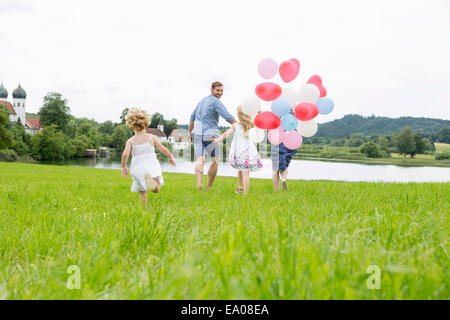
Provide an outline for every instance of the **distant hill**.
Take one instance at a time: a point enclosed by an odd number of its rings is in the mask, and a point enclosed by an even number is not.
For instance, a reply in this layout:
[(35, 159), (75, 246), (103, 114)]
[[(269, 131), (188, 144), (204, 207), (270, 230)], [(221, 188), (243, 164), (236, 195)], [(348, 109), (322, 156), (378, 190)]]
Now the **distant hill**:
[(446, 120), (429, 118), (420, 118), (408, 117), (394, 118), (370, 116), (371, 117), (364, 117), (360, 115), (350, 114), (351, 115), (346, 115), (342, 118), (327, 123), (319, 124), (318, 133), (314, 136), (319, 137), (339, 138), (348, 137), (352, 134), (361, 133), (367, 136), (374, 135), (390, 135), (398, 133), (406, 126), (410, 126), (414, 133), (434, 140), (439, 130), (445, 126), (450, 126), (450, 120)]

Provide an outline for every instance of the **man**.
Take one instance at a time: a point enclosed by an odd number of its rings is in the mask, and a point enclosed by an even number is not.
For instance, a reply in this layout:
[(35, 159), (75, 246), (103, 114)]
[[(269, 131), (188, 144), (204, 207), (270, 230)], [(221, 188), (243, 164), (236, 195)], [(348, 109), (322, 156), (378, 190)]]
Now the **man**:
[(191, 115), (188, 130), (191, 140), (194, 144), (194, 148), (196, 160), (195, 170), (197, 183), (197, 189), (203, 190), (203, 174), (205, 157), (207, 153), (211, 158), (211, 164), (208, 171), (207, 190), (211, 189), (218, 170), (219, 160), (219, 144), (211, 142), (211, 137), (217, 137), (219, 132), (218, 127), (219, 115), (231, 124), (237, 122), (220, 100), (223, 93), (223, 84), (217, 81), (212, 83), (211, 88), (211, 94), (200, 101)]

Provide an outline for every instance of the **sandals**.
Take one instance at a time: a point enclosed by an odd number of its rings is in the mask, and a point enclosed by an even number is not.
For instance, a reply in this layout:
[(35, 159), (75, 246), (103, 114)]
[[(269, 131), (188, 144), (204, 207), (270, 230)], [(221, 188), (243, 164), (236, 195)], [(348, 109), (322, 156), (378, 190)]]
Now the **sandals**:
[(243, 188), (239, 187), (237, 189), (236, 188), (234, 192), (238, 194), (244, 193), (243, 192)]
[(154, 191), (157, 187), (158, 184), (157, 183), (150, 175), (150, 174), (147, 173), (144, 175), (145, 183), (146, 181), (147, 191)]

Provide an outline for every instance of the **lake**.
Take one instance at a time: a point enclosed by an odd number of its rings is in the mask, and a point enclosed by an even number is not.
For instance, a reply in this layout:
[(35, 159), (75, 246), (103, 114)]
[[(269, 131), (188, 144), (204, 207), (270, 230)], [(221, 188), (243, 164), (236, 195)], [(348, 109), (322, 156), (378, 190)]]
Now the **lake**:
[[(352, 163), (346, 163), (306, 160), (292, 160), (290, 165), (288, 178), (294, 180), (327, 180), (356, 182), (360, 181), (371, 182), (450, 182), (450, 168), (436, 167), (408, 167), (392, 165), (372, 165)], [(90, 167), (106, 169), (113, 169), (117, 170), (121, 168), (120, 160), (109, 158), (86, 158), (53, 163), (51, 164), (74, 166)], [(161, 162), (162, 172), (185, 173), (194, 174), (194, 162), (184, 159), (177, 159), (177, 166), (173, 167), (166, 162)], [(257, 172), (251, 172), (251, 178), (271, 179), (272, 175), (271, 163), (270, 159), (263, 159), (263, 169)], [(236, 170), (231, 167), (227, 162), (220, 162), (218, 176), (236, 176)], [(205, 174), (209, 166), (209, 160), (207, 160), (205, 166)]]

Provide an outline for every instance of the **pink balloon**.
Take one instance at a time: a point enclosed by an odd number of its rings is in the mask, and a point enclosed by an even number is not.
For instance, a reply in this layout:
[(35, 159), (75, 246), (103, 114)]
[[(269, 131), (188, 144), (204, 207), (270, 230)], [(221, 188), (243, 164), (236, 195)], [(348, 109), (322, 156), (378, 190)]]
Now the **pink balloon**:
[(320, 91), (320, 95), (321, 99), (322, 97), (326, 97), (327, 96), (327, 92), (326, 88), (322, 85), (319, 85), (318, 87)]
[(274, 59), (270, 58), (266, 58), (262, 60), (261, 61), (258, 66), (258, 71), (261, 76), (265, 79), (270, 79), (274, 77), (277, 73), (278, 69), (278, 65), (276, 61)]
[(283, 142), (284, 136), (284, 132), (283, 128), (280, 127), (276, 129), (269, 130), (268, 135), (268, 139), (272, 144), (277, 145)]
[(282, 91), (281, 87), (277, 84), (269, 82), (265, 82), (257, 85), (256, 89), (255, 87), (255, 92), (257, 96), (261, 99), (265, 101), (272, 101), (276, 99), (281, 96)]
[(258, 113), (254, 119), (254, 122), (255, 126), (261, 129), (268, 129), (266, 130), (276, 129), (280, 126), (281, 122), (280, 118), (270, 111), (265, 111), (265, 112)]
[(283, 81), (287, 83), (293, 81), (297, 76), (299, 72), (300, 68), (300, 62), (296, 59), (290, 59), (292, 60), (282, 62), (279, 68), (279, 72), (281, 77)]
[(294, 110), (294, 114), (297, 119), (303, 121), (307, 121), (311, 120), (316, 117), (319, 113), (319, 110), (317, 106), (313, 104), (309, 103), (302, 103), (298, 105), (297, 105)]
[(298, 148), (301, 146), (303, 141), (302, 137), (298, 132), (294, 130), (295, 131), (288, 131), (284, 133), (283, 144), (289, 149), (293, 150)]
[(318, 75), (314, 75), (312, 76), (308, 79), (307, 84), (313, 84), (317, 86), (322, 85), (322, 80), (320, 76)]

